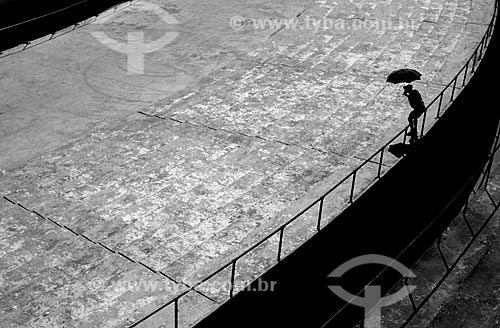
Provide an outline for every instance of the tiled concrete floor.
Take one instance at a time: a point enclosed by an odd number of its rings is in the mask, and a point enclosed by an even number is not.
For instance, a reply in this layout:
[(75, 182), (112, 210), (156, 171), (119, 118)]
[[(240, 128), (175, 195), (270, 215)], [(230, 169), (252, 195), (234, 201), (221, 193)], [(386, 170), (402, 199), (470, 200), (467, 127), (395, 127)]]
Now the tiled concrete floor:
[[(5, 327), (121, 327), (139, 319), (201, 279), (306, 206), (319, 193), (337, 182), (405, 125), (408, 108), (399, 86), (385, 84), (385, 76), (394, 69), (407, 65), (423, 72), (423, 81), (416, 83), (427, 103), (463, 65), (484, 32), (492, 12), (492, 1), (476, 2), (460, 0), (370, 2), (294, 1), (272, 2), (196, 1), (182, 0), (159, 4), (179, 21), (179, 36), (171, 45), (147, 57), (145, 75), (127, 75), (125, 57), (95, 42), (88, 32), (104, 28), (95, 24), (0, 61), (1, 87), (6, 100), (0, 122), (2, 137), (0, 144), (2, 169), (0, 176), (2, 239), (0, 314)], [(235, 15), (251, 18), (273, 18), (298, 17), (299, 24), (306, 24), (300, 19), (344, 19), (347, 26), (357, 19), (400, 21), (412, 28), (394, 29), (280, 29), (231, 28), (228, 21)], [(148, 28), (154, 37), (165, 28), (146, 14), (119, 12), (107, 26), (109, 35), (117, 37), (129, 27)], [(181, 305), (181, 322), (192, 322), (215, 306), (211, 299), (218, 299), (220, 293), (191, 293)], [(171, 281), (168, 290), (129, 290), (117, 287), (119, 281)], [(163, 320), (171, 322), (171, 307), (141, 325), (145, 327), (160, 327)], [(254, 275), (265, 268), (257, 258), (242, 264)], [(346, 193), (335, 196), (338, 204), (328, 209), (344, 206)], [(309, 230), (297, 226), (297, 243)]]

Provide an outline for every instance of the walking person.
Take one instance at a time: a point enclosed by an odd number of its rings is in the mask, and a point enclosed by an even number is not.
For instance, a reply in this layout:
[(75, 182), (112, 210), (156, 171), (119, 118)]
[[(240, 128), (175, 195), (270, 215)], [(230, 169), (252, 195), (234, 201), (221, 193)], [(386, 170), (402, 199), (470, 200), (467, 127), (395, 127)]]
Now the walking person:
[(403, 95), (407, 96), (409, 103), (413, 110), (409, 113), (408, 120), (410, 127), (410, 133), (409, 131), (410, 139), (409, 141), (411, 145), (416, 142), (418, 138), (418, 133), (417, 128), (418, 118), (424, 113), (426, 109), (420, 93), (410, 84), (403, 87), (404, 91)]

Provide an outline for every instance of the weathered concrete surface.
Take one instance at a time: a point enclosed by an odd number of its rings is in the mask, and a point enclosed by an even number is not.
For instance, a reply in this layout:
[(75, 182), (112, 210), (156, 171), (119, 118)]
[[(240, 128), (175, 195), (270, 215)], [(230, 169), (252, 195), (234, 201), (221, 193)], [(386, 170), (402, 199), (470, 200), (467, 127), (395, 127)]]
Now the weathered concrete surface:
[[(69, 299), (63, 309), (79, 308), (69, 294), (75, 283), (88, 280), (86, 273), (76, 273), (59, 287), (62, 294), (32, 295), (33, 301), (22, 301), (24, 291), (39, 288), (40, 280), (24, 281), (17, 286), (13, 279), (1, 300), (14, 299), (2, 315), (11, 327), (85, 327), (88, 316), (96, 316), (91, 326), (116, 327), (138, 320), (189, 285), (200, 280), (300, 210), (321, 193), (331, 187), (406, 124), (407, 105), (399, 86), (386, 85), (385, 77), (391, 70), (408, 65), (424, 72), (424, 80), (416, 84), (428, 103), (466, 60), (484, 32), (492, 11), (492, 0), (481, 3), (460, 0), (371, 2), (288, 1), (282, 2), (180, 1), (158, 3), (181, 23), (167, 27), (180, 33), (173, 43), (146, 58), (144, 75), (126, 74), (126, 56), (102, 46), (89, 33), (104, 29), (111, 37), (123, 39), (129, 28), (147, 29), (147, 38), (155, 39), (168, 30), (158, 18), (148, 14), (121, 12), (104, 26), (94, 24), (0, 61), (0, 87), (5, 98), (1, 122), (0, 194), (44, 216), (54, 229), (70, 235), (52, 252), (77, 252), (73, 257), (85, 256), (83, 242), (104, 255), (94, 253), (96, 264), (112, 254), (114, 259), (109, 268), (125, 273), (145, 270), (130, 279), (153, 281), (169, 277), (183, 285), (171, 293), (160, 291), (133, 296), (134, 304), (110, 301), (95, 291), (97, 301), (80, 314), (49, 311), (47, 320), (40, 308), (48, 309), (60, 298)], [(238, 31), (229, 26), (230, 17), (237, 15), (249, 18), (287, 18), (297, 16), (351, 20), (368, 16), (373, 19), (415, 19), (412, 28), (393, 30), (366, 29), (288, 30), (256, 29), (250, 25)], [(22, 257), (6, 243), (0, 250), (10, 254), (6, 263), (24, 263), (18, 268), (42, 277), (52, 270), (42, 263), (48, 240), (32, 238), (34, 232), (16, 236), (26, 245)], [(246, 282), (274, 263), (277, 242), (275, 238), (244, 260), (236, 279)], [(193, 292), (181, 302), (181, 322), (192, 323), (215, 305), (205, 297)], [(285, 239), (285, 254), (312, 233), (316, 208), (291, 228), (291, 239)], [(326, 208), (334, 214), (346, 204), (350, 181), (326, 201)], [(165, 321), (172, 322), (170, 306), (140, 326), (157, 328)], [(373, 166), (360, 174), (360, 190), (373, 181)], [(216, 300), (228, 295), (220, 290), (200, 289)], [(7, 314), (10, 306), (22, 306), (26, 317)], [(107, 269), (101, 274), (96, 267), (95, 277), (109, 282)], [(5, 266), (4, 278), (14, 275), (14, 264)], [(18, 207), (3, 200), (2, 209), (17, 211)], [(148, 117), (135, 113), (139, 111), (159, 117)], [(72, 266), (61, 263), (63, 273)], [(388, 167), (395, 160), (386, 157)]]
[[(104, 121), (123, 117), (190, 86), (195, 89), (205, 89), (206, 83), (199, 81), (204, 77), (215, 79), (221, 66), (245, 72), (243, 64), (266, 61), (281, 68), (285, 65), (306, 69), (293, 74), (284, 72), (278, 79), (287, 82), (307, 72), (316, 92), (314, 103), (308, 98), (305, 106), (288, 102), (295, 108), (305, 107), (310, 110), (300, 114), (307, 115), (318, 106), (325, 112), (316, 114), (325, 120), (338, 115), (339, 109), (349, 108), (347, 119), (354, 128), (362, 129), (366, 122), (375, 122), (370, 128), (380, 125), (384, 136), (388, 125), (403, 123), (407, 107), (399, 89), (384, 85), (385, 77), (392, 69), (407, 65), (423, 70), (425, 85), (418, 86), (428, 101), (435, 93), (430, 82), (445, 83), (470, 53), (490, 16), (491, 0), (480, 3), (464, 1), (409, 2), (405, 1), (344, 3), (325, 1), (289, 1), (278, 4), (269, 3), (264, 6), (249, 2), (226, 5), (227, 1), (211, 2), (173, 1), (162, 7), (181, 23), (167, 26), (156, 16), (139, 12), (120, 13), (112, 22), (85, 27), (23, 52), (0, 60), (0, 86), (3, 96), (0, 150), (2, 154), (0, 168), (12, 167), (39, 154), (55, 149), (80, 136), (90, 128)], [(329, 29), (313, 33), (314, 29), (281, 30), (246, 28), (240, 31), (232, 29), (229, 23), (231, 17), (237, 15), (252, 18), (282, 18), (293, 17), (300, 13), (311, 18), (347, 19), (367, 17), (389, 21), (408, 19), (406, 23), (410, 28), (401, 30)], [(126, 56), (103, 46), (89, 32), (103, 30), (111, 37), (124, 40), (126, 32), (139, 29), (146, 32), (147, 40), (155, 39), (168, 30), (179, 31), (179, 37), (164, 48), (146, 56), (145, 75), (129, 75), (126, 71)], [(263, 79), (247, 81), (265, 84), (273, 90), (273, 71), (267, 79), (265, 67)], [(264, 127), (274, 122), (261, 110), (256, 114)], [(265, 133), (278, 137), (288, 131), (275, 127)], [(372, 143), (379, 131), (370, 131), (363, 142)], [(267, 107), (265, 113), (281, 104), (275, 102)], [(279, 89), (270, 94), (270, 100), (278, 95)], [(294, 82), (304, 89), (308, 90), (307, 84)], [(295, 131), (308, 130), (303, 126), (298, 126)], [(230, 89), (221, 93), (227, 98)], [(339, 130), (330, 140), (343, 133)], [(256, 90), (256, 102), (261, 97)], [(250, 96), (242, 94), (242, 101)], [(288, 119), (302, 119), (296, 115)], [(357, 93), (359, 98), (348, 98)], [(289, 109), (284, 109), (285, 120)]]
[[(152, 291), (136, 290), (127, 287), (127, 281), (164, 281), (168, 279), (152, 273), (138, 264), (131, 262), (60, 227), (3, 199), (0, 199), (1, 240), (0, 293), (0, 315), (3, 327), (114, 327), (134, 318), (138, 315), (143, 315), (169, 300), (174, 294), (168, 289)], [(172, 290), (181, 291), (186, 286), (179, 286), (178, 290), (174, 287)]]
[[(0, 127), (0, 168), (12, 167), (45, 152), (55, 149), (79, 137), (97, 124), (125, 117), (191, 84), (195, 84), (210, 72), (228, 64), (238, 55), (244, 53), (263, 38), (265, 32), (244, 36), (235, 32), (229, 25), (229, 18), (242, 12), (258, 14), (257, 1), (239, 2), (224, 0), (215, 5), (210, 1), (150, 1), (161, 5), (163, 9), (178, 20), (181, 24), (167, 25), (153, 13), (146, 13), (139, 11), (121, 11), (105, 24), (98, 22), (77, 30), (13, 56), (0, 59), (0, 89), (2, 93), (2, 101)], [(178, 31), (181, 36), (162, 49), (146, 56), (145, 75), (131, 75), (126, 72), (127, 56), (107, 48), (91, 35), (91, 31), (103, 31), (114, 39), (126, 41), (128, 31), (144, 31), (147, 42), (154, 40), (168, 31)], [(274, 15), (289, 17), (299, 10), (299, 1), (287, 1), (281, 5), (269, 2), (268, 11)]]
[[(96, 132), (55, 152), (42, 156), (35, 163), (16, 168), (14, 175), (8, 174), (3, 181), (5, 186), (11, 184), (10, 191), (4, 190), (6, 196), (25, 206), (106, 244), (137, 260), (143, 260), (157, 270), (164, 269), (175, 278), (190, 280), (184, 275), (189, 263), (174, 263), (189, 250), (194, 259), (206, 261), (233, 247), (239, 248), (244, 237), (262, 226), (276, 225), (278, 216), (296, 202), (313, 186), (327, 177), (339, 180), (351, 171), (359, 161), (268, 141), (182, 123), (145, 118), (135, 120), (129, 124)], [(203, 245), (204, 249), (191, 249), (208, 240), (212, 242)], [(217, 235), (223, 230), (231, 235)]]

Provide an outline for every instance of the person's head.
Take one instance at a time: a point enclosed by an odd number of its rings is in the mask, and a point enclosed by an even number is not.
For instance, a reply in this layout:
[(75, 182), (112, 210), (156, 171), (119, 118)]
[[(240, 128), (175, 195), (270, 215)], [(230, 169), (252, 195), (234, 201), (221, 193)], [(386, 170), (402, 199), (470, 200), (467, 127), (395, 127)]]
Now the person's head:
[(413, 88), (414, 87), (410, 84), (403, 87), (403, 88), (405, 92), (408, 92), (412, 90)]

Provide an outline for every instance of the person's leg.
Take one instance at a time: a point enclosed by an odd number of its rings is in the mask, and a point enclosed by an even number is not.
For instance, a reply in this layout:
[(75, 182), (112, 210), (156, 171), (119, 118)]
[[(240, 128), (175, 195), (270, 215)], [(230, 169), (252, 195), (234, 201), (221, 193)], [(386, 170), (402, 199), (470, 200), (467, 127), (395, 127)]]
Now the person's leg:
[(414, 128), (411, 128), (409, 135), (410, 136), (409, 143), (412, 144), (418, 140), (418, 135), (417, 130), (414, 126)]
[(413, 143), (418, 139), (417, 124), (418, 121), (415, 110), (409, 113), (408, 119), (410, 127), (410, 131), (409, 133), (410, 139), (409, 143)]

